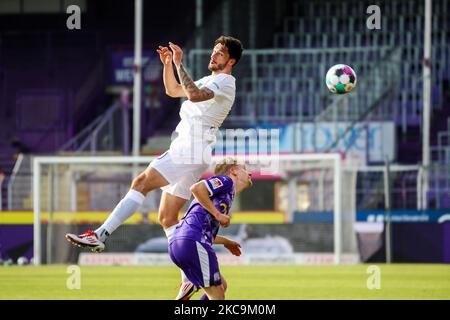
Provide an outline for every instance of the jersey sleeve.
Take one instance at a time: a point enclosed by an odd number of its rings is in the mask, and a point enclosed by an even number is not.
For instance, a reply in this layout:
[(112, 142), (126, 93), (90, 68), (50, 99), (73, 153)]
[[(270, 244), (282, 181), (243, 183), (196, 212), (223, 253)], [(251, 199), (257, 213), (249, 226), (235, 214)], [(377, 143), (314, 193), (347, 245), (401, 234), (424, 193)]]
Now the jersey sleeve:
[(223, 98), (231, 100), (233, 100), (235, 95), (235, 83), (232, 77), (225, 75), (219, 75), (214, 79), (208, 82), (205, 86), (209, 89), (214, 92), (214, 98)]
[(199, 79), (195, 81), (194, 82), (194, 83), (198, 88), (200, 84), (206, 80), (204, 79), (208, 77), (203, 77)]
[(230, 177), (226, 176), (214, 176), (210, 178), (209, 179), (203, 180), (208, 190), (210, 197), (219, 194), (231, 192), (231, 191), (233, 187), (233, 181)]

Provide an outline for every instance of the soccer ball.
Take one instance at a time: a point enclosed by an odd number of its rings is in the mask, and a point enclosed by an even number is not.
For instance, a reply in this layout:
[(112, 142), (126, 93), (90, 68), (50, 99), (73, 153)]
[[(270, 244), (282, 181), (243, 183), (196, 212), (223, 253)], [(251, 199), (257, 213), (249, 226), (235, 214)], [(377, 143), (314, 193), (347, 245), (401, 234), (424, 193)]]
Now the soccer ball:
[(26, 257), (22, 256), (18, 258), (17, 263), (20, 266), (27, 265), (28, 263), (28, 259)]
[(353, 90), (356, 85), (357, 79), (355, 71), (350, 67), (346, 65), (342, 64), (338, 64), (331, 67), (328, 71), (326, 75), (326, 84), (329, 90), (333, 93), (342, 94), (347, 93)]

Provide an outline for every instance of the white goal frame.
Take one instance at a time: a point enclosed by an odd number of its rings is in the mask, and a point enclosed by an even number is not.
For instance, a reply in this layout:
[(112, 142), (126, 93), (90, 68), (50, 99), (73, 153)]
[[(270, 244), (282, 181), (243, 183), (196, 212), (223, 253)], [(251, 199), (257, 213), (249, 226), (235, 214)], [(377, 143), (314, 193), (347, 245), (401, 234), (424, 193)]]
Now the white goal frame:
[[(139, 156), (141, 157), (124, 156), (39, 156), (33, 158), (33, 171), (32, 176), (34, 224), (33, 260), (35, 265), (40, 265), (42, 260), (41, 243), (41, 192), (40, 188), (41, 178), (41, 165), (64, 164), (149, 164), (155, 157)], [(225, 156), (232, 156), (240, 160), (244, 160), (254, 164), (258, 162), (265, 163), (279, 160), (290, 161), (331, 161), (334, 175), (333, 180), (334, 197), (333, 202), (334, 206), (333, 210), (334, 218), (333, 224), (334, 230), (334, 264), (340, 264), (342, 255), (342, 228), (341, 224), (342, 208), (342, 155), (339, 153), (313, 153), (309, 154), (269, 154), (235, 155), (213, 156), (213, 162), (221, 159)]]

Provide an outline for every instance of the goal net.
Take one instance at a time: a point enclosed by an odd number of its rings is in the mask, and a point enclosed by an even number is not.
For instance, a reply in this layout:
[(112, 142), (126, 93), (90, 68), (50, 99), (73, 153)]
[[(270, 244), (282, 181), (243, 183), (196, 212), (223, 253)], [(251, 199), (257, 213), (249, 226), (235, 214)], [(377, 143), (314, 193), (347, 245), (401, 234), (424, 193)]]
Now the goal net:
[[(315, 259), (328, 259), (319, 263), (346, 263), (346, 254), (356, 254), (355, 236), (353, 225), (355, 218), (355, 173), (342, 171), (341, 154), (328, 153), (322, 154), (232, 155), (246, 164), (253, 174), (254, 186), (236, 197), (232, 209), (232, 225), (228, 228), (233, 238), (245, 241), (243, 260), (253, 255), (259, 257), (259, 261), (274, 262), (264, 257), (283, 254), (293, 263), (310, 262)], [(34, 157), (33, 162), (34, 257), (34, 264), (65, 263), (77, 263), (81, 250), (76, 250), (65, 241), (64, 234), (69, 233), (78, 233), (99, 227), (116, 205), (128, 191), (133, 177), (148, 166), (154, 157), (94, 157), (55, 156), (51, 157)], [(106, 252), (99, 256), (115, 253), (115, 259), (120, 259), (120, 254), (146, 252), (167, 256), (167, 241), (157, 219), (157, 214), (161, 191), (156, 190), (148, 194), (141, 208), (109, 237)], [(213, 171), (214, 164), (224, 157), (214, 156), (209, 172)]]

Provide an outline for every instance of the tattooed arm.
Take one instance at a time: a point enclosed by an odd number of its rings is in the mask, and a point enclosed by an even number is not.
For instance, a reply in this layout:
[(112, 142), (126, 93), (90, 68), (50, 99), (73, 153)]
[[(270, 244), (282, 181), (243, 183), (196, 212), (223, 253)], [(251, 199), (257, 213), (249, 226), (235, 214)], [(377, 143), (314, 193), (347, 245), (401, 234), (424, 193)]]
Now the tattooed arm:
[(186, 96), (190, 101), (195, 102), (205, 101), (214, 98), (214, 92), (206, 87), (201, 89), (197, 87), (192, 79), (184, 68), (182, 64), (182, 57), (183, 53), (180, 47), (170, 42), (169, 41), (169, 46), (173, 53), (173, 61), (176, 67), (180, 82), (181, 82), (181, 86)]
[(198, 88), (187, 72), (181, 63), (177, 68), (178, 75), (183, 89), (187, 97), (190, 101), (195, 102), (205, 101), (213, 98), (215, 93), (211, 90), (205, 87), (201, 89)]

